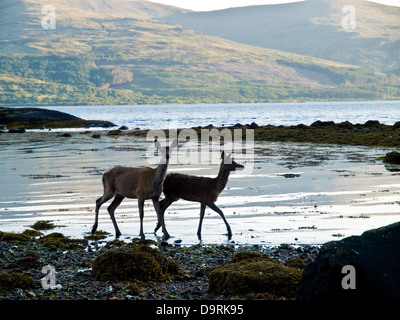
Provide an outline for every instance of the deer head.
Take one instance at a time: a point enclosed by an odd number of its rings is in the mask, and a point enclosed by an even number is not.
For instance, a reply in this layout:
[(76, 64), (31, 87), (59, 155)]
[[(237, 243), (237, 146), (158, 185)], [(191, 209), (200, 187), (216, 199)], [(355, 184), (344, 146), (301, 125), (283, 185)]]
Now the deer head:
[(223, 151), (221, 155), (222, 162), (221, 164), (224, 168), (225, 170), (230, 171), (243, 170), (244, 168), (244, 166), (235, 162), (231, 156), (233, 154), (230, 154), (225, 157), (225, 152)]
[[(172, 143), (170, 146), (162, 147), (160, 143), (159, 143), (157, 139), (156, 138), (154, 143), (156, 148), (158, 149), (162, 156), (162, 159), (165, 159), (168, 163), (170, 156), (170, 154), (174, 148), (178, 145), (178, 139), (176, 138)], [(162, 161), (164, 160), (160, 160)]]

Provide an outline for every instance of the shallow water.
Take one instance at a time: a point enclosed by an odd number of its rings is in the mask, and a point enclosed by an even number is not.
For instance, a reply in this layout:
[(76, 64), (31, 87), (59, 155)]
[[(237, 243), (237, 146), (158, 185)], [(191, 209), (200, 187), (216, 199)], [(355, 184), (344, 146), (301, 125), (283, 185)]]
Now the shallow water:
[(212, 124), (217, 127), (234, 125), (238, 123), (245, 124), (255, 122), (260, 125), (296, 125), (302, 123), (310, 126), (315, 120), (340, 122), (349, 121), (355, 123), (364, 123), (369, 120), (378, 120), (382, 123), (391, 125), (400, 120), (400, 101), (349, 101), (346, 102), (273, 103), (214, 104), (158, 105), (88, 106), (49, 106), (44, 108), (66, 112), (87, 120), (99, 119), (113, 122), (118, 126), (124, 125), (132, 129), (138, 127), (142, 129), (179, 128), (187, 128)]
[[(372, 148), (286, 143), (256, 143), (254, 164), (239, 155), (235, 161), (251, 166), (252, 170), (232, 173), (227, 186), (216, 203), (223, 211), (232, 229), (233, 235), (231, 240), (227, 240), (225, 224), (213, 210), (207, 209), (203, 225), (202, 243), (224, 243), (276, 245), (281, 243), (302, 244), (320, 244), (352, 235), (358, 235), (364, 231), (398, 221), (400, 217), (400, 178), (397, 173), (388, 171), (378, 158), (389, 151), (383, 148)], [(24, 134), (0, 134), (0, 230), (20, 232), (38, 220), (51, 220), (58, 226), (56, 231), (75, 237), (82, 237), (90, 232), (94, 217), (95, 200), (102, 195), (101, 175), (107, 169), (115, 165), (136, 166), (148, 166), (148, 149), (153, 146), (143, 138), (127, 136), (110, 137), (103, 134), (100, 139), (93, 139), (90, 134), (74, 132), (70, 138), (60, 137), (56, 132), (31, 132)], [(200, 208), (200, 204), (181, 200), (169, 206), (165, 216), (167, 229), (173, 237), (168, 242), (182, 240), (182, 245), (199, 243), (196, 233)], [(139, 236), (139, 220), (136, 200), (125, 199), (116, 212), (116, 218), (122, 233), (121, 239)], [(182, 165), (172, 159), (168, 170), (204, 176), (217, 176), (218, 165), (211, 162)], [(158, 239), (153, 233), (156, 222), (156, 214), (149, 199), (145, 207), (144, 231), (147, 239)], [(101, 208), (98, 228), (114, 234), (113, 226), (106, 210), (109, 201)]]

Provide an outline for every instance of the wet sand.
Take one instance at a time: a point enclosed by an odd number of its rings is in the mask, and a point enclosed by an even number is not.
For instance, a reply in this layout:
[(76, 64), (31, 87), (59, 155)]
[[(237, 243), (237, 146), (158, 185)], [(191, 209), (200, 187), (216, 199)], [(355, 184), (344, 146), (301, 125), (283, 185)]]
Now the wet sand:
[[(223, 211), (231, 226), (233, 235), (231, 240), (227, 239), (225, 226), (218, 214), (207, 208), (203, 226), (202, 243), (209, 244), (229, 243), (246, 244), (278, 245), (282, 243), (295, 244), (322, 244), (328, 241), (359, 234), (366, 230), (386, 225), (398, 221), (400, 216), (400, 186), (398, 174), (387, 170), (379, 158), (392, 150), (384, 147), (369, 147), (288, 142), (256, 142), (254, 167), (252, 172), (237, 172), (232, 174), (226, 187), (216, 203)], [(109, 137), (104, 130), (96, 132), (101, 138), (93, 138), (93, 132), (71, 131), (69, 136), (59, 132), (28, 132), (21, 134), (11, 134), (5, 133), (0, 135), (0, 176), (2, 181), (0, 195), (0, 231), (21, 232), (38, 220), (49, 220), (57, 225), (57, 231), (69, 236), (81, 238), (89, 233), (94, 220), (95, 200), (102, 195), (101, 177), (103, 172), (114, 165), (135, 166), (147, 166), (149, 142), (144, 138), (125, 134)], [(167, 229), (173, 237), (167, 242), (172, 243), (178, 240), (183, 244), (199, 244), (196, 233), (200, 208), (199, 204), (180, 200), (169, 207), (165, 216)], [(136, 200), (126, 199), (116, 211), (116, 218), (122, 233), (121, 239), (130, 239), (139, 236), (139, 220)], [(218, 165), (210, 163), (181, 165), (171, 161), (168, 170), (212, 177), (218, 174)], [(149, 199), (145, 206), (144, 231), (147, 239), (158, 239), (153, 233), (157, 218)], [(106, 209), (109, 202), (101, 208), (98, 228), (111, 233), (107, 239), (114, 239), (114, 230)], [(246, 160), (239, 157), (235, 161)]]

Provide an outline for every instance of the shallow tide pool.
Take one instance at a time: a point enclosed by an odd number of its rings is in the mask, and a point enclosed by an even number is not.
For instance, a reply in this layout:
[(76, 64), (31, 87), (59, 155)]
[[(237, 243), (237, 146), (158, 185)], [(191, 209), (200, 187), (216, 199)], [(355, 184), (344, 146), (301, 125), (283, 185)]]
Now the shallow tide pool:
[[(216, 204), (224, 213), (232, 229), (232, 240), (227, 238), (225, 225), (217, 213), (207, 208), (202, 230), (202, 243), (225, 243), (275, 245), (282, 243), (299, 244), (319, 244), (353, 235), (360, 235), (363, 231), (400, 221), (400, 178), (398, 173), (388, 170), (378, 158), (384, 156), (389, 150), (382, 148), (374, 148), (304, 144), (256, 142), (253, 163), (238, 155), (235, 160), (246, 164), (246, 171), (232, 173), (226, 188), (220, 196)], [(30, 132), (23, 134), (0, 134), (0, 231), (21, 232), (38, 220), (50, 220), (57, 225), (56, 231), (75, 237), (82, 237), (90, 232), (94, 219), (95, 200), (102, 195), (102, 172), (115, 165), (134, 166), (149, 166), (149, 151), (153, 144), (142, 138), (123, 135), (112, 137), (100, 131), (101, 139), (93, 139), (91, 133), (72, 132), (70, 137), (64, 137), (55, 132)], [(180, 240), (182, 244), (195, 244), (200, 242), (196, 235), (201, 204), (179, 200), (171, 205), (165, 214), (166, 226), (172, 237), (169, 242)], [(121, 240), (139, 236), (139, 222), (137, 200), (125, 199), (115, 213), (122, 234)], [(172, 159), (167, 171), (214, 177), (218, 174), (219, 166), (215, 161), (181, 164)], [(145, 202), (144, 231), (147, 239), (156, 239), (162, 236), (160, 229), (156, 237), (153, 232), (157, 219), (151, 200)], [(109, 240), (113, 239), (114, 230), (106, 209), (111, 201), (101, 206), (98, 229), (110, 232)]]

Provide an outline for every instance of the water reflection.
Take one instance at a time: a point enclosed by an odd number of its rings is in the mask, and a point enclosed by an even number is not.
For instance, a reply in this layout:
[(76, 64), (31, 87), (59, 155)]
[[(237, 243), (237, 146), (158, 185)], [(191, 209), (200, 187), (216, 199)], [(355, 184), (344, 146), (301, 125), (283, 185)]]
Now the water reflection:
[[(330, 240), (336, 240), (338, 234), (347, 236), (399, 220), (398, 200), (400, 192), (396, 168), (389, 167), (376, 159), (389, 151), (382, 148), (346, 147), (288, 143), (258, 143), (255, 149), (254, 170), (250, 173), (237, 172), (231, 174), (228, 184), (217, 202), (231, 226), (235, 243), (257, 243), (261, 244), (290, 243), (323, 243)], [(101, 175), (107, 169), (115, 165), (134, 166), (147, 166), (146, 155), (149, 142), (144, 139), (125, 136), (109, 137), (102, 135), (100, 139), (93, 139), (90, 134), (83, 134), (76, 132), (69, 138), (61, 137), (56, 133), (30, 133), (23, 135), (0, 135), (0, 230), (21, 231), (37, 220), (53, 220), (60, 228), (60, 232), (79, 237), (90, 231), (94, 217), (94, 202), (102, 193)], [(200, 209), (198, 204), (179, 200), (169, 207), (165, 216), (167, 228), (174, 237), (169, 241), (182, 240), (182, 244), (199, 243), (196, 235)], [(137, 201), (126, 199), (115, 212), (123, 237), (137, 237), (139, 232)], [(223, 243), (227, 242), (225, 226), (221, 218), (211, 210), (207, 208), (203, 226), (203, 243)], [(219, 166), (208, 162), (194, 165), (170, 163), (169, 171), (212, 177), (217, 175)], [(153, 233), (157, 218), (150, 200), (146, 203), (144, 226), (146, 237), (156, 239)], [(107, 204), (102, 207), (99, 218), (99, 228), (113, 233), (113, 228), (106, 210)]]

